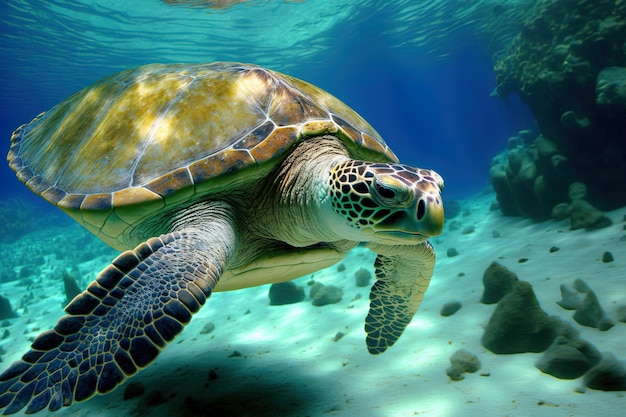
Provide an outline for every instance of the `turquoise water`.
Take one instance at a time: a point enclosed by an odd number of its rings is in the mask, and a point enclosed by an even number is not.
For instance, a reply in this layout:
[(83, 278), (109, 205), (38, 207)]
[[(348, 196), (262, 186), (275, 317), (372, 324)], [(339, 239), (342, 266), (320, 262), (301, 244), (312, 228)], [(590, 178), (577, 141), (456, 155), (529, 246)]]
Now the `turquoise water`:
[[(532, 284), (542, 310), (568, 324), (558, 330), (591, 342), (625, 382), (623, 343), (626, 333), (626, 294), (623, 289), (626, 211), (622, 207), (605, 214), (612, 224), (596, 230), (571, 230), (569, 219), (533, 221), (527, 218), (502, 216), (489, 178), (493, 158), (522, 139), (521, 130), (540, 131), (535, 118), (515, 93), (498, 98), (494, 61), (508, 51), (536, 6), (552, 2), (502, 0), (400, 1), (334, 0), (165, 1), (151, 0), (4, 0), (0, 6), (0, 131), (6, 155), (13, 130), (82, 88), (119, 71), (151, 63), (196, 63), (223, 61), (253, 63), (298, 77), (326, 90), (353, 108), (378, 131), (403, 164), (437, 170), (445, 179), (446, 224), (441, 235), (431, 239), (438, 258), (433, 279), (422, 306), (398, 344), (380, 357), (367, 354), (362, 323), (368, 311), (370, 281), (364, 288), (354, 282), (358, 275), (373, 276), (375, 254), (359, 246), (338, 264), (293, 281), (304, 291), (304, 301), (282, 306), (269, 306), (268, 285), (215, 294), (179, 337), (146, 370), (130, 380), (143, 386), (144, 393), (126, 400), (129, 383), (110, 393), (43, 416), (341, 416), (386, 417), (427, 415), (439, 417), (497, 415), (554, 417), (614, 413), (623, 400), (623, 391), (587, 389), (582, 379), (558, 379), (539, 371), (535, 365), (541, 354), (498, 355), (481, 345), (481, 337), (496, 306), (480, 303), (484, 272), (495, 260)], [(82, 290), (119, 254), (24, 186), (6, 164), (0, 164), (0, 293), (11, 305), (15, 315), (1, 320), (0, 370), (19, 358), (37, 335), (55, 324), (68, 300), (63, 277), (70, 274)], [(582, 325), (558, 304), (564, 287), (573, 291), (576, 305), (589, 291), (575, 279), (582, 279), (595, 293), (612, 328), (602, 330)], [(482, 368), (459, 382), (448, 377), (449, 357), (460, 348), (478, 355)], [(341, 289), (341, 301), (318, 308), (310, 291), (316, 282)], [(463, 304), (454, 317), (444, 317), (439, 310), (450, 301)], [(617, 28), (626, 17), (617, 15)], [(608, 251), (615, 260), (606, 261)]]
[[(9, 1), (3, 3), (0, 82), (4, 110), (0, 116), (0, 130), (7, 138), (15, 128), (74, 92), (106, 76), (124, 69), (149, 63), (231, 61), (255, 63), (302, 78), (329, 91), (354, 108), (380, 132), (403, 156), (403, 161), (414, 165), (439, 168), (449, 182), (448, 197), (459, 197), (479, 189), (488, 182), (488, 166), (491, 156), (503, 148), (502, 140), (531, 123), (522, 106), (492, 99), (489, 94), (495, 87), (490, 53), (504, 46), (521, 19), (519, 2), (503, 2), (509, 8), (507, 14), (494, 20), (493, 2), (439, 1), (416, 3), (411, 1), (305, 1), (301, 2), (249, 1), (226, 8), (193, 7), (149, 0), (132, 1)], [(11, 193), (21, 193), (24, 189), (12, 180), (13, 175), (3, 167), (0, 175)]]

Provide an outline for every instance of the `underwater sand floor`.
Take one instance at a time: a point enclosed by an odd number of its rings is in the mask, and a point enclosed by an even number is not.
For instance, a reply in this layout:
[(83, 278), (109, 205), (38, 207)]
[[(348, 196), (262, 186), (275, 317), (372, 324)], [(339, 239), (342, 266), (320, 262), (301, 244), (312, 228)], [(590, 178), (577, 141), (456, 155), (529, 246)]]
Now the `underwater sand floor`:
[[(626, 324), (618, 322), (609, 332), (581, 326), (572, 320), (572, 312), (559, 308), (560, 284), (570, 284), (579, 277), (593, 289), (606, 313), (614, 319), (616, 306), (625, 304), (626, 241), (622, 241), (626, 208), (608, 213), (614, 225), (597, 231), (570, 231), (568, 221), (535, 223), (528, 220), (502, 217), (499, 211), (488, 211), (494, 195), (488, 192), (462, 203), (464, 213), (448, 223), (442, 236), (431, 240), (439, 256), (434, 276), (422, 306), (398, 343), (382, 356), (368, 355), (364, 341), (363, 321), (367, 313), (369, 287), (356, 287), (354, 274), (361, 266), (372, 270), (373, 256), (368, 250), (354, 249), (343, 262), (346, 269), (340, 273), (335, 266), (295, 281), (308, 291), (307, 283), (312, 280), (341, 287), (345, 293), (340, 303), (321, 307), (312, 306), (308, 297), (301, 303), (281, 306), (269, 306), (267, 286), (215, 294), (176, 340), (147, 368), (110, 394), (96, 397), (55, 413), (38, 415), (65, 416), (306, 416), (351, 416), (376, 417), (425, 415), (435, 417), (478, 416), (617, 416), (626, 401), (624, 392), (581, 391), (582, 380), (560, 380), (540, 372), (534, 365), (541, 354), (496, 355), (481, 346), (480, 339), (495, 306), (480, 304), (483, 271), (496, 260), (532, 285), (540, 304), (548, 314), (561, 317), (580, 331), (580, 337), (592, 343), (600, 352), (610, 351), (621, 360), (625, 359)], [(18, 281), (1, 284), (0, 293), (10, 299), (20, 317), (9, 321), (10, 336), (0, 342), (4, 349), (2, 369), (21, 356), (35, 335), (53, 326), (62, 313), (64, 295), (61, 276), (53, 283), (38, 277), (28, 289)], [(459, 349), (466, 349), (478, 356), (483, 368), (457, 382), (451, 381), (445, 373), (451, 355)], [(110, 260), (101, 257), (79, 266), (87, 281), (92, 279)], [(140, 398), (122, 399), (128, 382), (140, 382), (147, 390)], [(451, 317), (442, 317), (439, 313), (444, 303), (461, 300), (463, 307)], [(50, 255), (40, 276), (50, 273), (61, 265)], [(602, 263), (601, 256), (607, 250), (615, 256), (615, 262)], [(26, 313), (18, 301), (32, 293)], [(453, 246), (460, 254), (449, 259), (445, 251)], [(216, 326), (212, 332), (203, 334), (202, 329), (210, 321)], [(162, 402), (147, 399), (158, 389)], [(460, 233), (465, 226), (475, 226), (473, 234)], [(334, 342), (338, 331), (346, 335)], [(553, 245), (561, 250), (548, 252)]]

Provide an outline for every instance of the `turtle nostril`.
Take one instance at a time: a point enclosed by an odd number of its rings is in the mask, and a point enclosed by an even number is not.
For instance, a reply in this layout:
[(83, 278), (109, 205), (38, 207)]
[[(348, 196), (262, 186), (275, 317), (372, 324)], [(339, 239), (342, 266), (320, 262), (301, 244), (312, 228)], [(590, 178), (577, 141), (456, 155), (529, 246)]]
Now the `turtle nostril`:
[(418, 201), (417, 210), (417, 220), (422, 220), (426, 214), (426, 204), (423, 198)]

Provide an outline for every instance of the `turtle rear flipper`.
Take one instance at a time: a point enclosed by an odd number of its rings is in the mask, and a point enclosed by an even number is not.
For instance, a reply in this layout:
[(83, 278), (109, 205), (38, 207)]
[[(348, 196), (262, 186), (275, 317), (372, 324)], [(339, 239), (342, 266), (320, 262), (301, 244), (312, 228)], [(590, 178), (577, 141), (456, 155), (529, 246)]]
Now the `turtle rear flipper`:
[(47, 407), (52, 411), (89, 398), (96, 393), (106, 393), (154, 360), (160, 351), (178, 334), (209, 297), (223, 270), (234, 244), (234, 233), (229, 224), (212, 221), (148, 240), (132, 251), (124, 252), (102, 271), (93, 283), (66, 307), (67, 315), (60, 319), (53, 329), (43, 333), (34, 340), (29, 351), (0, 376), (0, 409), (4, 408), (4, 414), (12, 414), (27, 406), (26, 413), (34, 413)]
[(373, 285), (370, 294), (370, 309), (365, 321), (366, 341), (368, 351), (372, 354), (379, 354), (384, 352), (398, 340), (418, 309), (433, 273), (435, 261), (435, 253), (430, 243), (425, 242), (416, 246), (386, 246), (374, 244), (368, 245), (371, 249), (379, 254), (375, 263), (377, 281)]

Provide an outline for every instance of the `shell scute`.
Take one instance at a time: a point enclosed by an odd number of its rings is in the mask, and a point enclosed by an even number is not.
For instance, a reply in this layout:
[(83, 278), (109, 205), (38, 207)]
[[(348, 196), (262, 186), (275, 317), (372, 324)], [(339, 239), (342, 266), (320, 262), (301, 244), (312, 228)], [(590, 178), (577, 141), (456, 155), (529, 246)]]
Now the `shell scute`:
[(43, 178), (39, 176), (33, 176), (24, 184), (35, 193), (41, 195), (45, 191), (50, 188), (50, 184)]
[(129, 224), (136, 224), (140, 220), (150, 214), (159, 210), (165, 206), (165, 202), (161, 196), (143, 187), (131, 187), (113, 193), (113, 205), (115, 214), (125, 222)]
[[(115, 83), (100, 83), (86, 90), (82, 90), (58, 105), (48, 112), (38, 117), (35, 122), (30, 124), (24, 134), (28, 139), (28, 144), (23, 143), (22, 147), (27, 146), (29, 167), (53, 185), (57, 185), (64, 190), (72, 190), (71, 184), (84, 175), (89, 175), (88, 171), (81, 171), (93, 164), (93, 155), (104, 155), (104, 150), (112, 151), (115, 147), (114, 138), (95, 137), (93, 145), (86, 146), (87, 139), (98, 126), (103, 127), (103, 121), (99, 119), (113, 105), (115, 96), (122, 86)], [(111, 175), (101, 179), (105, 183), (110, 182)], [(70, 165), (72, 160), (83, 165)], [(75, 117), (76, 112), (80, 112), (80, 117)]]
[(309, 137), (318, 135), (329, 134), (333, 134), (339, 131), (338, 126), (334, 123), (328, 120), (314, 120), (303, 123), (300, 130), (302, 135)]
[(128, 233), (145, 219), (158, 215), (168, 206), (172, 209), (193, 199), (209, 198), (213, 194), (259, 179), (283, 160), (300, 140), (330, 133), (340, 138), (355, 158), (389, 162), (398, 160), (370, 125), (342, 102), (319, 88), (295, 78), (252, 65), (233, 63), (205, 64), (153, 64), (112, 75), (76, 93), (14, 132), (8, 158), (10, 166), (31, 189), (59, 207), (90, 230), (115, 247), (123, 248), (121, 234)]
[(250, 150), (251, 157), (253, 157), (257, 164), (263, 164), (275, 157), (275, 155), (284, 153), (296, 143), (297, 137), (297, 129), (293, 127), (276, 128), (266, 139)]
[(226, 149), (218, 154), (207, 157), (190, 165), (189, 169), (191, 173), (196, 189), (196, 193), (204, 192), (213, 189), (218, 190), (221, 184), (226, 185), (225, 177), (242, 170), (243, 168), (254, 164), (254, 160), (248, 151), (242, 150)]
[(171, 104), (161, 115), (153, 130), (144, 142), (145, 149), (136, 165), (132, 184), (139, 185), (151, 181), (164, 173), (212, 155), (238, 142), (242, 135), (252, 127), (260, 123), (266, 117), (256, 109), (251, 109), (249, 103), (240, 96), (235, 82), (218, 77), (213, 78), (201, 72), (187, 88), (176, 97), (176, 102)]
[(274, 91), (270, 107), (268, 112), (270, 119), (274, 121), (278, 126), (286, 126), (299, 124), (306, 120), (328, 118), (328, 112), (299, 91), (288, 87), (281, 83), (280, 86)]
[(62, 209), (67, 210), (74, 209), (77, 207), (81, 207), (83, 202), (85, 198), (85, 194), (66, 194), (62, 199), (58, 201), (57, 206)]
[(190, 197), (195, 193), (193, 180), (187, 166), (173, 171), (154, 180), (147, 184), (146, 188), (164, 198), (166, 205), (185, 200)]
[(367, 149), (374, 154), (381, 155), (387, 155), (389, 162), (400, 162), (396, 156), (390, 148), (365, 132), (361, 132), (361, 147)]
[(41, 193), (42, 197), (49, 201), (59, 201), (63, 199), (67, 194), (66, 192), (58, 188), (53, 186), (54, 187), (50, 187)]
[(235, 143), (233, 146), (234, 149), (239, 149), (248, 150), (253, 148), (268, 138), (268, 137), (273, 131), (276, 127), (273, 122), (267, 121), (251, 131), (251, 132), (242, 137), (242, 139)]

